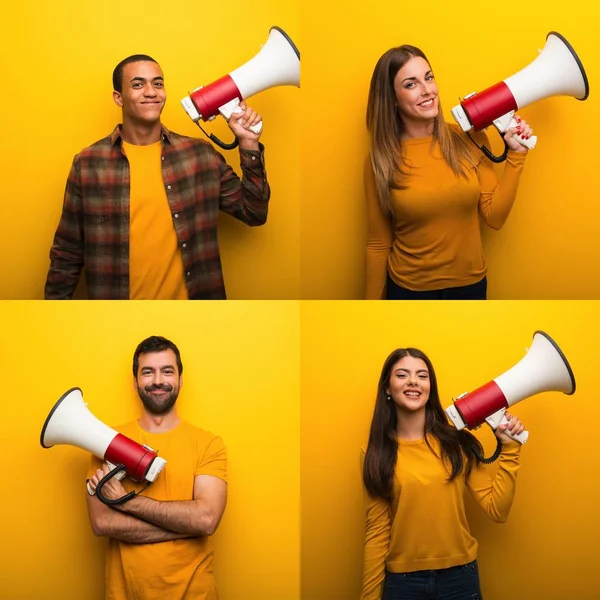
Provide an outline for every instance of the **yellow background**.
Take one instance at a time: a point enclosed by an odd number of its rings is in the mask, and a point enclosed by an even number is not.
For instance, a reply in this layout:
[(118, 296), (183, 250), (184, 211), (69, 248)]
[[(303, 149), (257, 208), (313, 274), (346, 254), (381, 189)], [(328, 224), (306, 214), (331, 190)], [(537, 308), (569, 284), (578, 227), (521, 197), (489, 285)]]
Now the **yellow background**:
[[(480, 541), (479, 557), (483, 597), (487, 600), (519, 598), (553, 600), (590, 600), (598, 598), (597, 541), (600, 537), (600, 521), (598, 517), (600, 468), (597, 457), (597, 427), (600, 417), (597, 389), (597, 341), (600, 336), (597, 302), (508, 302), (419, 304), (399, 305), (392, 303), (303, 303), (301, 311), (302, 377), (301, 444), (302, 550), (302, 597), (308, 600), (348, 600), (360, 597), (364, 540), (364, 504), (359, 460), (361, 444), (367, 441), (380, 371), (389, 353), (398, 347), (415, 346), (429, 355), (436, 371), (443, 408), (462, 392), (471, 391), (503, 373), (522, 359), (536, 329), (541, 329), (553, 337), (567, 357), (575, 374), (577, 389), (573, 397), (550, 391), (520, 402), (513, 409), (531, 435), (523, 449), (515, 500), (507, 524), (493, 524), (467, 494), (469, 520), (473, 535)], [(487, 426), (477, 431), (489, 456), (496, 444)]]
[[(355, 299), (364, 298), (364, 260), (366, 233), (366, 213), (363, 189), (363, 165), (369, 149), (365, 115), (370, 78), (378, 58), (389, 48), (406, 43), (421, 47), (432, 63), (446, 120), (454, 122), (449, 110), (466, 94), (486, 88), (514, 74), (533, 61), (545, 43), (547, 33), (554, 30), (564, 35), (578, 53), (590, 80), (590, 98), (584, 102), (562, 96), (543, 100), (520, 111), (539, 137), (537, 147), (528, 155), (514, 209), (500, 233), (485, 227), (484, 248), (489, 268), (488, 297), (494, 299), (600, 299), (600, 279), (595, 276), (600, 250), (600, 185), (596, 147), (600, 136), (600, 87), (599, 4), (534, 0), (509, 6), (483, 2), (475, 4), (437, 0), (426, 4), (386, 0), (370, 3), (357, 0), (321, 4), (311, 0), (302, 4), (304, 54), (302, 104), (311, 121), (302, 153), (302, 298)], [(500, 142), (496, 132), (489, 130), (490, 139)], [(494, 141), (496, 152), (502, 146)]]
[[(65, 184), (74, 154), (110, 133), (122, 116), (112, 99), (112, 71), (118, 62), (131, 54), (144, 53), (156, 59), (163, 69), (168, 99), (162, 118), (167, 127), (182, 134), (206, 139), (181, 106), (179, 101), (196, 87), (208, 84), (250, 60), (267, 40), (271, 25), (282, 27), (302, 52), (299, 22), (299, 3), (259, 0), (247, 6), (234, 2), (203, 4), (191, 1), (163, 2), (157, 0), (93, 3), (64, 0), (57, 4), (31, 0), (3, 4), (0, 11), (4, 90), (0, 98), (3, 138), (0, 150), (1, 179), (0, 298), (41, 299), (49, 262), (48, 255), (61, 210)], [(230, 298), (299, 298), (300, 288), (300, 170), (299, 166), (300, 90), (289, 86), (270, 89), (251, 98), (249, 102), (263, 117), (266, 166), (272, 193), (267, 225), (252, 229), (226, 215), (220, 216), (219, 233), (226, 287)], [(229, 142), (233, 136), (220, 116), (215, 123), (202, 123), (204, 129)], [(222, 151), (230, 165), (240, 174), (238, 150)], [(85, 296), (81, 285), (77, 296)]]
[(94, 537), (87, 516), (84, 481), (90, 455), (85, 450), (63, 445), (43, 450), (39, 441), (42, 425), (55, 402), (69, 387), (80, 386), (89, 409), (102, 421), (112, 426), (138, 417), (141, 402), (133, 390), (131, 364), (136, 345), (148, 335), (162, 335), (174, 341), (182, 352), (184, 384), (177, 403), (180, 416), (193, 424), (223, 436), (229, 459), (229, 502), (215, 538), (215, 569), (221, 600), (299, 600), (299, 303), (234, 302), (224, 303), (115, 303), (5, 302), (0, 305), (0, 319), (4, 325), (4, 339), (0, 351), (4, 388), (0, 450), (4, 465), (0, 491), (1, 503), (0, 598), (11, 600), (103, 599), (104, 540)]

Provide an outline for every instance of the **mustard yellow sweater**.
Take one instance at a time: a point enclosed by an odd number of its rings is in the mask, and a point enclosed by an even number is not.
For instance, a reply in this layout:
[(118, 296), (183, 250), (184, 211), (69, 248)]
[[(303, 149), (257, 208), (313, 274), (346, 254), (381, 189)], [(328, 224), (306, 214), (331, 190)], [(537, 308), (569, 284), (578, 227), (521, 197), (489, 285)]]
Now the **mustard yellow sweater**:
[(435, 438), (429, 437), (434, 454), (423, 440), (411, 441), (400, 441), (391, 502), (366, 494), (366, 524), (362, 600), (380, 600), (386, 568), (389, 572), (411, 572), (420, 570), (441, 569), (467, 563), (475, 559), (477, 554), (477, 541), (471, 536), (465, 514), (464, 495), (466, 488), (490, 518), (498, 523), (506, 521), (513, 501), (521, 446), (518, 442), (505, 443), (497, 464), (475, 466), (467, 479), (464, 473), (448, 483), (448, 473), (440, 458), (439, 444)]
[[(498, 181), (492, 163), (473, 145), (473, 152), (478, 168), (466, 165), (468, 178), (457, 177), (442, 157), (438, 143), (431, 149), (432, 137), (403, 140), (407, 189), (392, 190), (390, 198), (394, 214), (393, 219), (382, 212), (377, 193), (370, 158), (365, 163), (365, 190), (367, 205), (368, 233), (366, 263), (366, 299), (381, 299), (384, 295), (387, 272), (396, 284), (409, 290), (424, 291), (469, 285), (481, 280), (487, 274), (481, 239), (479, 214), (491, 228), (500, 229), (506, 220), (515, 200), (520, 174), (527, 154), (509, 151), (502, 178)], [(477, 142), (489, 146), (486, 134), (482, 132), (473, 135)]]

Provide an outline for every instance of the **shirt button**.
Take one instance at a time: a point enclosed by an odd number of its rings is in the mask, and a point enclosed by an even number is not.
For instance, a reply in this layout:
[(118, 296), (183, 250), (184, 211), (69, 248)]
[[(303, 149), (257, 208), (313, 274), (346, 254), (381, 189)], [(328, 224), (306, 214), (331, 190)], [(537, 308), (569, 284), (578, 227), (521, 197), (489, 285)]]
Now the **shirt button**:
[(252, 156), (252, 157), (253, 162), (256, 158), (255, 156)]
[(188, 276), (192, 275), (191, 274), (188, 270), (187, 275)]
[(171, 190), (171, 185), (168, 185), (167, 188), (169, 190)]
[(185, 248), (187, 247), (187, 244), (185, 243), (183, 243), (182, 247)]
[(164, 157), (163, 155), (161, 158), (161, 159), (163, 162), (165, 158)]
[(174, 214), (174, 216), (177, 220), (178, 217), (178, 214), (176, 214), (178, 213)]

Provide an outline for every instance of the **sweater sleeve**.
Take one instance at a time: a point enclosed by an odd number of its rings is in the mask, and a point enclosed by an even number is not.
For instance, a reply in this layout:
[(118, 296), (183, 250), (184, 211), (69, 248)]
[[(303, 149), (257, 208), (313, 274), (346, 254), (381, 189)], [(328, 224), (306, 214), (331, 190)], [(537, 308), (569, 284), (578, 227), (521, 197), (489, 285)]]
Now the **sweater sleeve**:
[(381, 209), (371, 162), (369, 155), (365, 161), (364, 176), (364, 184), (367, 207), (367, 217), (368, 231), (366, 251), (366, 299), (382, 299), (384, 295), (387, 273), (387, 266), (388, 258), (392, 248), (393, 236), (391, 219), (385, 216)]
[(493, 474), (494, 465), (484, 465), (474, 466), (467, 480), (467, 486), (471, 494), (487, 515), (495, 522), (502, 523), (507, 521), (514, 498), (516, 487), (517, 472), (520, 466), (520, 454), (521, 444), (515, 441), (503, 443), (496, 474)]
[[(499, 181), (496, 175), (493, 164), (488, 158), (482, 155), (478, 167), (478, 175), (480, 187), (479, 212), (486, 224), (497, 231), (503, 226), (508, 217), (516, 198), (520, 177), (527, 153), (516, 152), (509, 150), (507, 156), (503, 174)], [(487, 136), (483, 131), (474, 135), (478, 145), (485, 144), (489, 149), (490, 145)]]
[[(389, 550), (391, 531), (391, 515), (389, 502), (381, 498), (375, 498), (365, 491), (366, 509), (366, 527), (363, 570), (363, 582), (360, 600), (381, 600), (385, 573), (385, 560)], [(364, 465), (364, 449), (361, 455), (361, 464)]]

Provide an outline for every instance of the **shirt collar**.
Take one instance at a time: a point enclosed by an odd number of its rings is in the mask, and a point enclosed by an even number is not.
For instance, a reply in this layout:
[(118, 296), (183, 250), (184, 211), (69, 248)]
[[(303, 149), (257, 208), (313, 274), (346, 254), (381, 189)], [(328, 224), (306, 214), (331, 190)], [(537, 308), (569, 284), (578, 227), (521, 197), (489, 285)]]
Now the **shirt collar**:
[[(113, 131), (110, 136), (110, 142), (113, 147), (118, 141), (119, 143), (122, 141), (122, 137), (121, 132), (122, 124), (118, 124)], [(162, 129), (161, 137), (162, 141), (172, 144), (171, 137), (171, 133), (165, 126), (161, 124), (161, 131)]]

